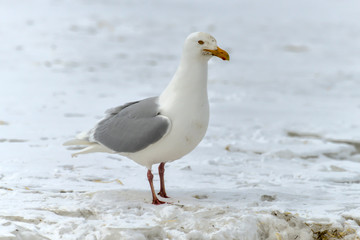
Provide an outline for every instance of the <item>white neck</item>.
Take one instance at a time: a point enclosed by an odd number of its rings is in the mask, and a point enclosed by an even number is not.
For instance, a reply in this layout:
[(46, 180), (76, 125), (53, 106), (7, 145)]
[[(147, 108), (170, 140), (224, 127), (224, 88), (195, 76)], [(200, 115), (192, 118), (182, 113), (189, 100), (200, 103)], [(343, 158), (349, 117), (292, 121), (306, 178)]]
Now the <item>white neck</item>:
[(166, 102), (166, 101), (184, 98), (198, 99), (204, 102), (204, 99), (208, 100), (207, 93), (207, 79), (208, 65), (207, 63), (208, 59), (204, 58), (197, 58), (193, 56), (188, 56), (184, 54), (181, 59), (180, 64), (171, 81), (163, 92), (160, 96), (160, 102)]

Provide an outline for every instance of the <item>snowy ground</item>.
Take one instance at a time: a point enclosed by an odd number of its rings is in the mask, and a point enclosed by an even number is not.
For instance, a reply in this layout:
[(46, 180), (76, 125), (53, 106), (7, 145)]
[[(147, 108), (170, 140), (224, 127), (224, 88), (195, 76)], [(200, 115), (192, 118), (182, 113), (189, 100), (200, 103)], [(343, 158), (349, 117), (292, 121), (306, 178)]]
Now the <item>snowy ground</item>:
[[(242, 239), (246, 240), (261, 239), (360, 239), (360, 44), (360, 3), (356, 1), (323, 0), (229, 1), (164, 1), (63, 0), (27, 1), (14, 0), (0, 2), (0, 207), (0, 239), (87, 239)], [(209, 93), (211, 108), (211, 121), (206, 137), (195, 151), (180, 160), (167, 165), (166, 174), (167, 189), (173, 204), (153, 206), (144, 168), (120, 156), (104, 154), (92, 154), (73, 159), (61, 144), (81, 131), (93, 126), (106, 109), (126, 102), (156, 95), (166, 86), (177, 66), (184, 38), (193, 31), (208, 31), (217, 38), (219, 46), (231, 53), (231, 62), (212, 59), (209, 68)], [(158, 189), (158, 175), (154, 182)]]

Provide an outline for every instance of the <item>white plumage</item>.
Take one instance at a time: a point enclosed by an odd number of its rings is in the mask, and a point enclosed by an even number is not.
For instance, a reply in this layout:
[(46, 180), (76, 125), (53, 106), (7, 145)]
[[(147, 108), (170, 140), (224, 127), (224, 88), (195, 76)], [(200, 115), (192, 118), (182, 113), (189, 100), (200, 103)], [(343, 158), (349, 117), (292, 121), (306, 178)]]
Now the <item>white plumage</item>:
[[(215, 38), (206, 33), (198, 32), (189, 35), (185, 41), (183, 52), (179, 66), (173, 78), (160, 96), (120, 106), (115, 110), (111, 110), (107, 117), (88, 132), (79, 135), (76, 139), (68, 141), (63, 145), (89, 145), (72, 156), (94, 152), (103, 152), (116, 153), (127, 157), (148, 168), (148, 177), (152, 192), (154, 204), (165, 203), (157, 199), (153, 188), (151, 168), (153, 164), (161, 163), (159, 169), (161, 183), (160, 196), (167, 197), (165, 190), (163, 175), (165, 163), (176, 160), (192, 151), (202, 140), (207, 130), (209, 119), (209, 106), (207, 92), (207, 84), (208, 60), (213, 56), (217, 56), (225, 60), (229, 60), (229, 54), (218, 47)], [(117, 129), (122, 129), (119, 133)]]

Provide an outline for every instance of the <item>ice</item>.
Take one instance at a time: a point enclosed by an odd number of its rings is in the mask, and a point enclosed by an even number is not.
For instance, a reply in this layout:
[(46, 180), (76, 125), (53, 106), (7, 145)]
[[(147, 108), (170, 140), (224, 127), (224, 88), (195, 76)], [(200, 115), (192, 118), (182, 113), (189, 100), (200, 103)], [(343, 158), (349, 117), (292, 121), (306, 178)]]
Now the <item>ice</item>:
[[(150, 1), (38, 0), (0, 2), (0, 76), (0, 240), (65, 239), (107, 240), (122, 239), (275, 239), (360, 239), (360, 114), (359, 27), (360, 3), (356, 1), (319, 0), (315, 2), (310, 0), (261, 2), (248, 0), (232, 1)], [(74, 158), (62, 144), (80, 132), (91, 128), (104, 114), (105, 110), (127, 102), (157, 95), (163, 90), (176, 69), (185, 37), (193, 31), (205, 31), (215, 36), (220, 47), (228, 51), (231, 57), (229, 63), (213, 58), (209, 64), (209, 92), (211, 119), (206, 137), (194, 151), (180, 160), (167, 164), (165, 173), (169, 204), (153, 207), (146, 175), (146, 169), (121, 156), (98, 153)], [(158, 174), (154, 174), (155, 188), (159, 188)]]

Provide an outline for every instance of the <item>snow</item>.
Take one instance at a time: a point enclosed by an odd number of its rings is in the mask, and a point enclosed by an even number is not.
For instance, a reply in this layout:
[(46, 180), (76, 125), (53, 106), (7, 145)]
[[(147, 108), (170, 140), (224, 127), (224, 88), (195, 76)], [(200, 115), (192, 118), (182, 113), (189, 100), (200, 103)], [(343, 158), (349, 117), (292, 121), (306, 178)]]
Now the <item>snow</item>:
[[(0, 73), (0, 157), (0, 239), (107, 239), (306, 239), (360, 239), (360, 122), (359, 20), (360, 4), (356, 1), (321, 0), (315, 2), (310, 0), (261, 2), (248, 0), (234, 1), (117, 1), (71, 0), (27, 1), (15, 0), (0, 3)], [(213, 58), (209, 65), (209, 91), (211, 118), (207, 135), (196, 150), (182, 159), (166, 165), (165, 177), (171, 204), (153, 206), (146, 176), (146, 169), (121, 156), (97, 153), (73, 159), (62, 143), (81, 131), (91, 128), (108, 108), (127, 102), (157, 95), (164, 89), (176, 69), (185, 37), (193, 31), (206, 31), (215, 36), (220, 47), (228, 51), (231, 57), (230, 63)], [(155, 174), (155, 187), (159, 190), (159, 179)]]

